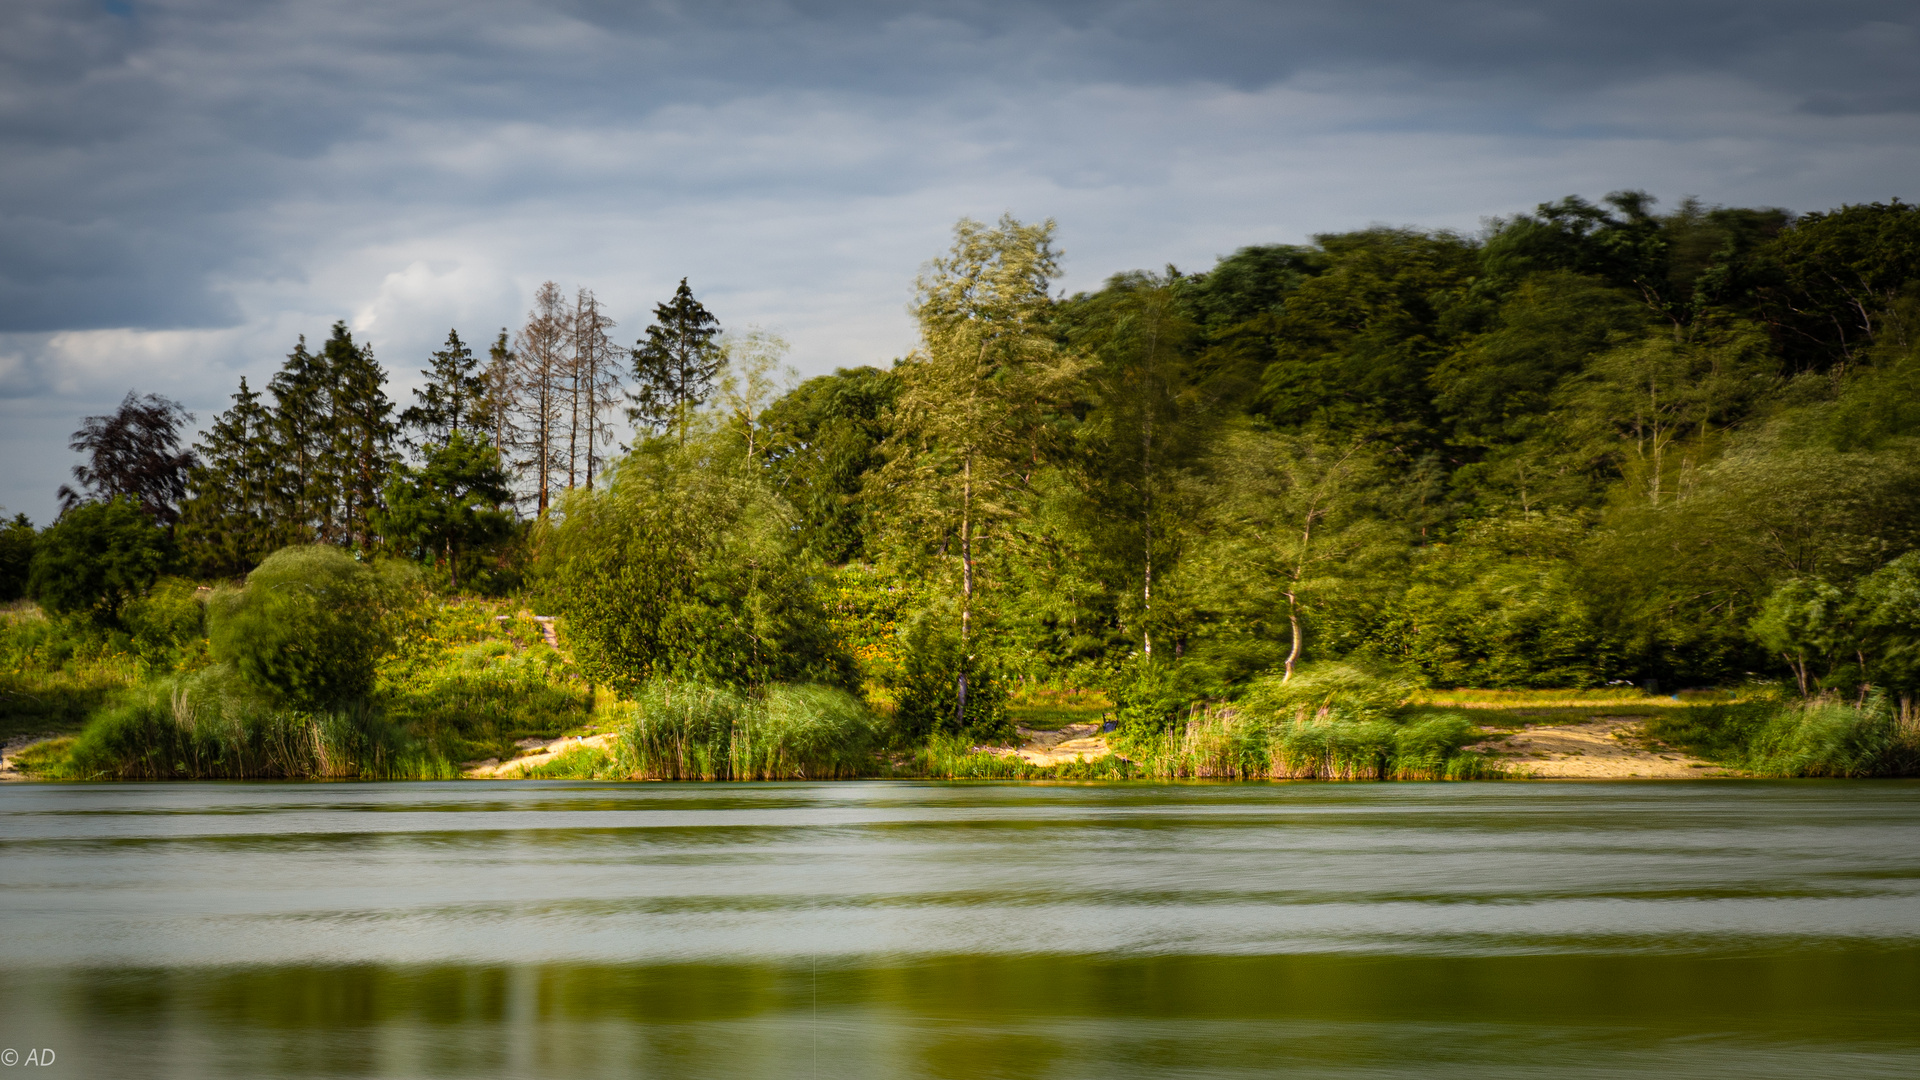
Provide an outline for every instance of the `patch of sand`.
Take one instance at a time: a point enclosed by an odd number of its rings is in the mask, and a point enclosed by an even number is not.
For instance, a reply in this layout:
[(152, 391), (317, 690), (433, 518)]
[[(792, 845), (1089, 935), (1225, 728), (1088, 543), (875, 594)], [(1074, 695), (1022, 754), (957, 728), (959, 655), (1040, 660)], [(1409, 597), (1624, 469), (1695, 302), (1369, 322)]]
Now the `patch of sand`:
[(517, 744), (522, 750), (532, 751), (504, 762), (494, 759), (463, 764), (463, 776), (475, 779), (523, 779), (528, 771), (550, 762), (565, 752), (583, 746), (610, 751), (616, 738), (614, 732), (584, 737), (564, 737), (553, 740), (526, 739)]
[(16, 768), (14, 756), (42, 743), (62, 737), (52, 734), (17, 736), (0, 745), (0, 782), (30, 780), (32, 777)]
[(1039, 766), (1051, 766), (1080, 759), (1093, 760), (1107, 755), (1110, 751), (1106, 738), (1099, 734), (1099, 723), (1068, 724), (1056, 731), (1048, 732), (1024, 728), (1015, 729), (1024, 741), (1017, 750), (999, 752), (1015, 754), (1030, 763)]
[(1470, 749), (1483, 750), (1524, 776), (1545, 779), (1568, 778), (1651, 778), (1670, 779), (1735, 776), (1739, 774), (1645, 738), (1642, 718), (1597, 716), (1583, 723), (1556, 725), (1529, 725), (1510, 733), (1495, 734)]

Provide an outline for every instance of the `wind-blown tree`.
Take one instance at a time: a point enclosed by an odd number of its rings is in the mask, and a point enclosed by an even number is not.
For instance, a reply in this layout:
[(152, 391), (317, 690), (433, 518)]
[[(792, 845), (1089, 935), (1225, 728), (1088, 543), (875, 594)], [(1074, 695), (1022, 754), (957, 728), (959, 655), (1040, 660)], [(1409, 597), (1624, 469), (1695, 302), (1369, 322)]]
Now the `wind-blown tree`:
[(862, 366), (807, 380), (768, 407), (758, 418), (765, 432), (771, 481), (796, 512), (803, 548), (829, 564), (840, 564), (868, 557), (868, 534), (873, 531), (874, 501), (862, 496), (865, 478), (882, 464), (881, 448), (891, 435), (891, 415), (900, 380), (891, 372)]
[[(1307, 630), (1312, 613), (1355, 601), (1368, 576), (1405, 551), (1406, 545), (1390, 515), (1382, 513), (1384, 474), (1376, 451), (1361, 441), (1339, 445), (1314, 436), (1244, 430), (1228, 434), (1217, 448), (1213, 472), (1220, 495), (1208, 521), (1208, 542), (1187, 570), (1198, 575), (1224, 627), (1249, 629), (1259, 637), (1278, 637), (1286, 649), (1278, 664), (1288, 681), (1307, 650)], [(1274, 614), (1284, 618), (1284, 629), (1265, 625)]]
[(243, 376), (231, 408), (219, 415), (196, 449), (200, 460), (187, 479), (190, 496), (183, 505), (178, 536), (188, 564), (195, 572), (209, 576), (243, 573), (287, 540), (286, 523), (276, 517), (276, 484), (280, 447), (275, 443), (275, 419)]
[(708, 398), (725, 359), (716, 340), (722, 330), (717, 319), (697, 301), (683, 277), (671, 300), (656, 306), (653, 321), (631, 352), (634, 388), (627, 396), (633, 405), (627, 411), (629, 421), (662, 432), (677, 431), (679, 441), (685, 443), (687, 427), (694, 410)]
[(922, 347), (896, 370), (901, 380), (890, 459), (874, 480), (897, 509), (897, 523), (919, 558), (933, 557), (951, 571), (961, 669), (953, 674), (959, 688), (956, 727), (965, 727), (967, 665), (972, 664), (981, 559), (1017, 512), (1046, 438), (1043, 420), (1086, 365), (1058, 342), (1048, 288), (1059, 267), (1052, 245), (1054, 222), (1026, 225), (1008, 215), (992, 228), (969, 218), (957, 222), (949, 255), (932, 261), (920, 279), (914, 313), (921, 329)]
[(498, 453), (483, 434), (453, 431), (443, 444), (430, 446), (419, 469), (403, 464), (396, 468), (385, 489), (385, 508), (376, 523), (388, 543), (423, 556), (446, 569), (451, 589), (460, 588), (462, 560), (474, 549), (503, 539), (512, 534), (514, 522), (511, 512), (503, 508), (513, 499)]
[(1070, 314), (1073, 343), (1094, 362), (1085, 382), (1090, 404), (1086, 421), (1077, 430), (1071, 459), (1093, 534), (1087, 548), (1104, 580), (1127, 583), (1119, 592), (1121, 622), (1135, 625), (1142, 657), (1153, 658), (1157, 617), (1155, 589), (1158, 583), (1164, 600), (1168, 573), (1188, 539), (1185, 526), (1194, 519), (1189, 476), (1205, 446), (1203, 423), (1211, 405), (1194, 384), (1192, 360), (1198, 331), (1168, 280), (1144, 274), (1118, 275), (1096, 296), (1078, 298)]
[(81, 488), (62, 485), (58, 493), (64, 511), (84, 502), (129, 499), (154, 523), (170, 527), (179, 519), (178, 505), (186, 497), (187, 475), (196, 462), (193, 452), (180, 447), (180, 431), (194, 419), (179, 403), (152, 393), (141, 397), (130, 390), (114, 414), (87, 417), (68, 443), (72, 450), (86, 455), (88, 460), (71, 471)]
[(745, 459), (754, 468), (760, 467), (771, 446), (764, 427), (764, 415), (782, 387), (791, 388), (796, 373), (783, 362), (789, 344), (776, 335), (756, 328), (743, 333), (723, 335), (720, 343), (723, 365), (715, 385), (714, 398), (724, 431), (741, 444)]
[(541, 549), (565, 620), (565, 630), (588, 677), (630, 692), (653, 678), (698, 678), (739, 688), (777, 682), (822, 682), (844, 685), (851, 679), (849, 662), (833, 643), (823, 607), (814, 592), (814, 563), (800, 552), (790, 512), (733, 440), (711, 430), (689, 432), (685, 444), (658, 439), (643, 443), (619, 463), (606, 489), (569, 495), (563, 521), (549, 533)]
[(27, 592), (50, 612), (82, 616), (100, 625), (117, 625), (124, 606), (146, 592), (173, 561), (175, 550), (169, 531), (155, 525), (131, 496), (124, 496), (74, 505), (35, 540)]

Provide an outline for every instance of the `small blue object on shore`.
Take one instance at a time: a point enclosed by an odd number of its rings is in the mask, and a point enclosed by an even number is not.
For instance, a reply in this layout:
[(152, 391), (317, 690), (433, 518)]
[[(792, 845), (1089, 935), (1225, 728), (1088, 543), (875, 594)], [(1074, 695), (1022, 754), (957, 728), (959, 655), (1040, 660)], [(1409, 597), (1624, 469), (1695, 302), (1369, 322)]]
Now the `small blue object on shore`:
[(1101, 732), (1103, 734), (1112, 732), (1117, 729), (1117, 721), (1113, 720), (1107, 720), (1102, 723)]

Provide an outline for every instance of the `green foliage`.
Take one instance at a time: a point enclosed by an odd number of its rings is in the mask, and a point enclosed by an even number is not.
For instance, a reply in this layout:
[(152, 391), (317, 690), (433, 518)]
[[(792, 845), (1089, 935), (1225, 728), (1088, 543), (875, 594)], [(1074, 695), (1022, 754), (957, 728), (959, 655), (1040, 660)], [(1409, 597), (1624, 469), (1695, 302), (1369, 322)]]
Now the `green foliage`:
[(861, 366), (808, 380), (770, 406), (760, 418), (769, 452), (768, 467), (774, 486), (795, 509), (804, 549), (827, 563), (839, 564), (866, 556), (868, 536), (873, 529), (871, 502), (861, 497), (867, 476), (882, 463), (880, 448), (892, 432), (890, 413), (900, 382), (894, 373)]
[(441, 443), (428, 447), (423, 465), (417, 469), (403, 464), (395, 468), (385, 488), (386, 510), (375, 515), (375, 528), (396, 548), (446, 568), (450, 589), (460, 589), (463, 564), (471, 581), (475, 573), (475, 550), (504, 540), (514, 534), (513, 514), (501, 508), (512, 500), (498, 450), (483, 436), (455, 430)]
[(244, 589), (221, 592), (214, 597), (209, 610), (213, 657), (231, 666), (239, 680), (276, 707), (317, 712), (347, 708), (365, 702), (373, 688), (378, 660), (394, 647), (396, 621), (413, 601), (408, 577), (391, 563), (377, 568), (361, 563), (335, 548), (317, 545), (282, 549), (270, 556), (249, 575)]
[(872, 773), (880, 727), (874, 715), (844, 690), (813, 685), (767, 686), (759, 697), (749, 697), (719, 685), (662, 679), (646, 685), (635, 697), (631, 720), (622, 730), (622, 745), (635, 776), (658, 779), (750, 780), (843, 778)]
[(27, 595), (32, 558), (37, 538), (37, 534), (26, 515), (20, 513), (10, 522), (0, 523), (0, 603), (9, 603), (20, 599)]
[(547, 536), (542, 557), (583, 668), (592, 679), (630, 691), (657, 677), (696, 678), (738, 687), (778, 682), (814, 681), (844, 685), (851, 680), (851, 661), (837, 648), (816, 588), (815, 568), (799, 550), (790, 513), (745, 459), (725, 440), (697, 433), (685, 446), (657, 440), (643, 444), (619, 463), (605, 492), (580, 492), (566, 503), (564, 521)]
[(84, 503), (73, 507), (36, 539), (29, 580), (29, 593), (51, 613), (84, 616), (101, 625), (116, 625), (122, 608), (150, 587), (172, 562), (175, 550), (168, 532), (153, 525), (132, 499), (118, 499), (107, 502)]
[(199, 589), (189, 580), (172, 577), (162, 579), (143, 596), (125, 606), (121, 617), (134, 649), (150, 670), (167, 671), (194, 664), (205, 656), (205, 604)]
[(76, 739), (56, 774), (70, 779), (389, 778), (441, 774), (447, 770), (413, 751), (404, 735), (367, 706), (313, 713), (278, 709), (223, 667), (135, 688), (96, 715)]
[[(896, 739), (914, 746), (935, 735), (953, 735), (983, 744), (1009, 741), (1014, 734), (1007, 712), (1007, 692), (993, 665), (976, 654), (965, 654), (950, 617), (924, 616), (911, 623), (902, 635), (902, 661), (897, 682), (893, 686)], [(964, 709), (960, 696), (964, 685)]]
[(1764, 697), (1746, 703), (1672, 710), (1647, 722), (1648, 736), (1760, 777), (1851, 777), (1920, 775), (1920, 723), (1910, 702), (1896, 704), (1883, 695), (1874, 694), (1854, 705), (1827, 696), (1790, 702)]
[(1416, 670), (1427, 685), (1441, 687), (1580, 687), (1598, 685), (1611, 674), (1612, 648), (1589, 604), (1589, 590), (1573, 557), (1584, 534), (1584, 523), (1567, 515), (1524, 514), (1478, 522), (1462, 529), (1453, 543), (1433, 545), (1418, 552), (1405, 590), (1391, 605), (1367, 649)]
[(1397, 672), (1372, 670), (1352, 664), (1325, 662), (1304, 667), (1290, 679), (1270, 675), (1254, 681), (1240, 705), (1252, 715), (1301, 722), (1338, 716), (1350, 720), (1374, 720), (1395, 716), (1410, 700), (1414, 684)]

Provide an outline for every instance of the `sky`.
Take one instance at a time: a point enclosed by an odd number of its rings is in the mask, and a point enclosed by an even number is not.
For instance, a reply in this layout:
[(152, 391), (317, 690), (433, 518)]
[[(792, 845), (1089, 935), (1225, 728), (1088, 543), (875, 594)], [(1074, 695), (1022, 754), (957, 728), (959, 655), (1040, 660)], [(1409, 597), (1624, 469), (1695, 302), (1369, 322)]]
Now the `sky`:
[(0, 506), (46, 524), (76, 456), (65, 445), (83, 416), (110, 411), (130, 389), (179, 399), (205, 428), (244, 377), (261, 388), (301, 334), (320, 340), (342, 319), (393, 373), (389, 393), (403, 406), (449, 327), (476, 343), (521, 322), (540, 282), (591, 288), (631, 342), (683, 276), (726, 327), (779, 332), (799, 373), (890, 361), (913, 348), (912, 280), (962, 216), (1056, 220), (1069, 293), (1131, 268), (1201, 270), (1238, 248), (1381, 224), (1467, 230), (1563, 196), (1642, 188), (1662, 199), (1813, 210), (1920, 193), (1920, 4), (1874, 0), (1316, 0), (1061, 0), (1057, 2), (534, 2), (530, 0), (5, 0), (0, 26)]

